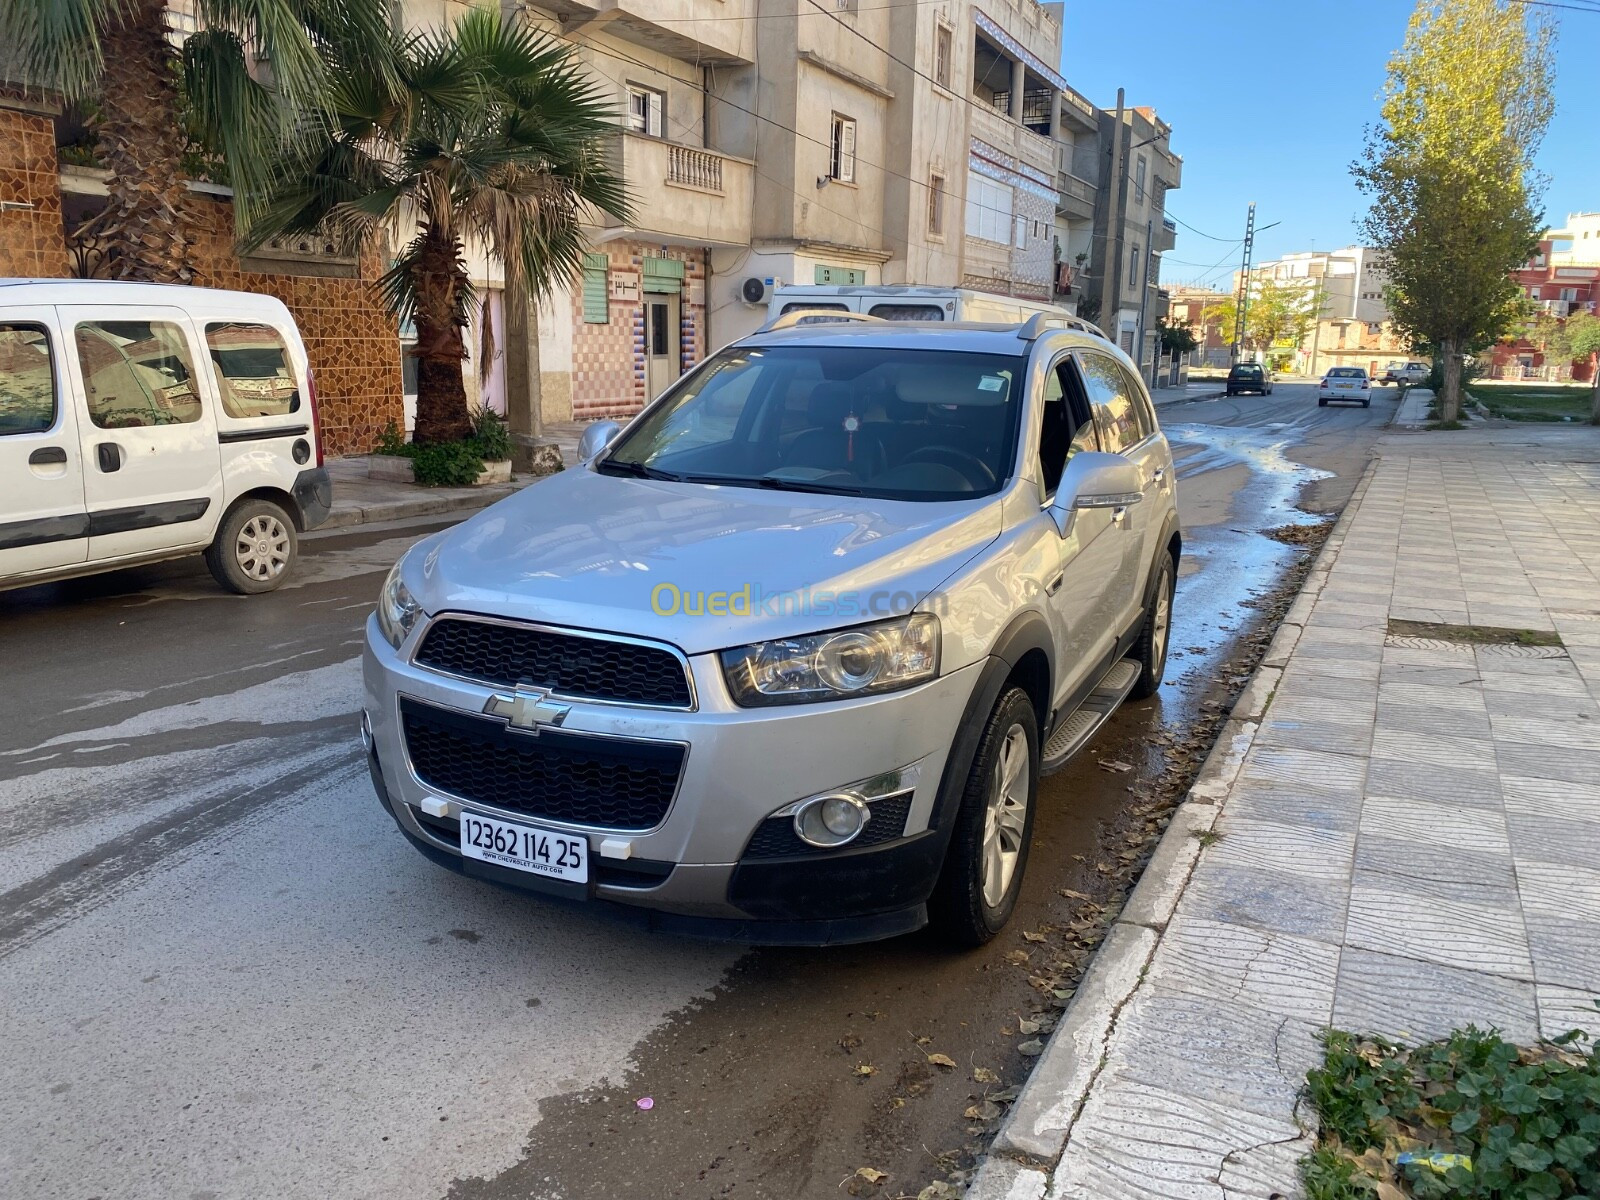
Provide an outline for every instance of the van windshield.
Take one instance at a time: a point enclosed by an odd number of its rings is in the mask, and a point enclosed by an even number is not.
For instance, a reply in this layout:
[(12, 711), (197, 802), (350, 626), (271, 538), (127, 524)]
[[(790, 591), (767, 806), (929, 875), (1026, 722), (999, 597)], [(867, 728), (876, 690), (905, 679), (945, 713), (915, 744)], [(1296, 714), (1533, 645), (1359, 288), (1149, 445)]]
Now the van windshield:
[(603, 473), (682, 481), (918, 501), (966, 499), (995, 493), (1012, 471), (1027, 360), (1023, 357), (965, 352), (854, 347), (782, 346), (732, 349), (720, 353), (663, 398), (595, 467)]

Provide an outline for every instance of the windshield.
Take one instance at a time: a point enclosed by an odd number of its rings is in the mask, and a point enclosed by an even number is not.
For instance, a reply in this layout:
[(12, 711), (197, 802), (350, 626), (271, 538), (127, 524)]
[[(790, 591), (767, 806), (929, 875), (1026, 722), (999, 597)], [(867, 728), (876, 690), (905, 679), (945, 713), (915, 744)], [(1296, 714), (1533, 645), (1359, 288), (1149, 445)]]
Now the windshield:
[(962, 499), (994, 493), (1009, 476), (1013, 463), (1026, 358), (965, 352), (853, 347), (781, 346), (725, 349), (647, 414), (595, 467), (602, 472), (711, 483), (919, 501)]

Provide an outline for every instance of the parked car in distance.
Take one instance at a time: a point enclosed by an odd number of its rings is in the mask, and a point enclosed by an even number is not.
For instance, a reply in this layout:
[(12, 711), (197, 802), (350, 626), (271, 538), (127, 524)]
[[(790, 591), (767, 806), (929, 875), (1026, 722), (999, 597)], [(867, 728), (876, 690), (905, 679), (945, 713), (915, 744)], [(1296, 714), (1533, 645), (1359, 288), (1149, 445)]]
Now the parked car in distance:
[(1429, 377), (1432, 368), (1427, 363), (1415, 361), (1394, 361), (1387, 364), (1382, 381), (1389, 384), (1417, 386), (1425, 383)]
[(77, 280), (0, 280), (0, 590), (200, 553), (220, 585), (241, 595), (272, 590), (288, 578), (297, 554), (297, 534), (326, 520), (333, 497), (323, 460), (313, 383), (301, 337), (286, 306), (270, 296), (180, 286)]
[(896, 936), (931, 922), (955, 944), (991, 939), (1012, 915), (1027, 862), (1041, 774), (1063, 767), (1126, 698), (1154, 696), (1165, 669), (1181, 543), (1172, 455), (1133, 361), (1104, 339), (1034, 317), (1025, 326), (889, 323), (859, 314), (833, 324), (800, 324), (798, 310), (712, 356), (619, 430), (609, 421), (588, 427), (577, 465), (413, 546), (392, 569), (366, 633), (363, 736), (376, 795), (413, 846), (442, 867), (514, 888), (633, 907), (654, 927), (762, 943), (828, 944)]
[(1250, 392), (1255, 392), (1263, 396), (1272, 394), (1273, 387), (1271, 374), (1262, 365), (1254, 363), (1241, 363), (1234, 366), (1228, 374), (1225, 387), (1226, 395), (1230, 397)]
[(1372, 393), (1372, 385), (1365, 369), (1358, 367), (1332, 367), (1318, 384), (1318, 403), (1322, 408), (1333, 402), (1357, 402), (1370, 408)]

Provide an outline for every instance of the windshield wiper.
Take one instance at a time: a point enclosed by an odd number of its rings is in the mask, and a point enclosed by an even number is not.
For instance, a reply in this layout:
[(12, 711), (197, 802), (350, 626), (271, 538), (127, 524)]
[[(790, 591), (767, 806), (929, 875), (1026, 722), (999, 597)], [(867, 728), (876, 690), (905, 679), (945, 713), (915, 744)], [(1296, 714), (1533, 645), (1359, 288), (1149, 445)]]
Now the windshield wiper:
[(642, 462), (607, 458), (596, 464), (596, 470), (606, 474), (627, 475), (655, 480), (682, 481), (683, 477), (675, 473), (652, 467)]
[(786, 479), (780, 477), (765, 476), (749, 481), (763, 488), (821, 494), (849, 495), (856, 496), (865, 494), (865, 488), (848, 485)]

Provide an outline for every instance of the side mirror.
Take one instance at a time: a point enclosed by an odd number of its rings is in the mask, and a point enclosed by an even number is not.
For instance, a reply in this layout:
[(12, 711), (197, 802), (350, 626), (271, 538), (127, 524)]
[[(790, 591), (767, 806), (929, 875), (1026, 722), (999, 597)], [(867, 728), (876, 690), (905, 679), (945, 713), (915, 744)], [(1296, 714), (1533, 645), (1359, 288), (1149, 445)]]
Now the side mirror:
[(1140, 473), (1135, 465), (1119, 455), (1084, 451), (1073, 456), (1066, 467), (1051, 506), (1051, 512), (1063, 537), (1070, 531), (1074, 515), (1081, 510), (1126, 508), (1143, 500)]
[(601, 420), (590, 424), (585, 428), (580, 438), (577, 453), (579, 462), (586, 462), (594, 458), (610, 444), (621, 430), (621, 425), (615, 420)]

